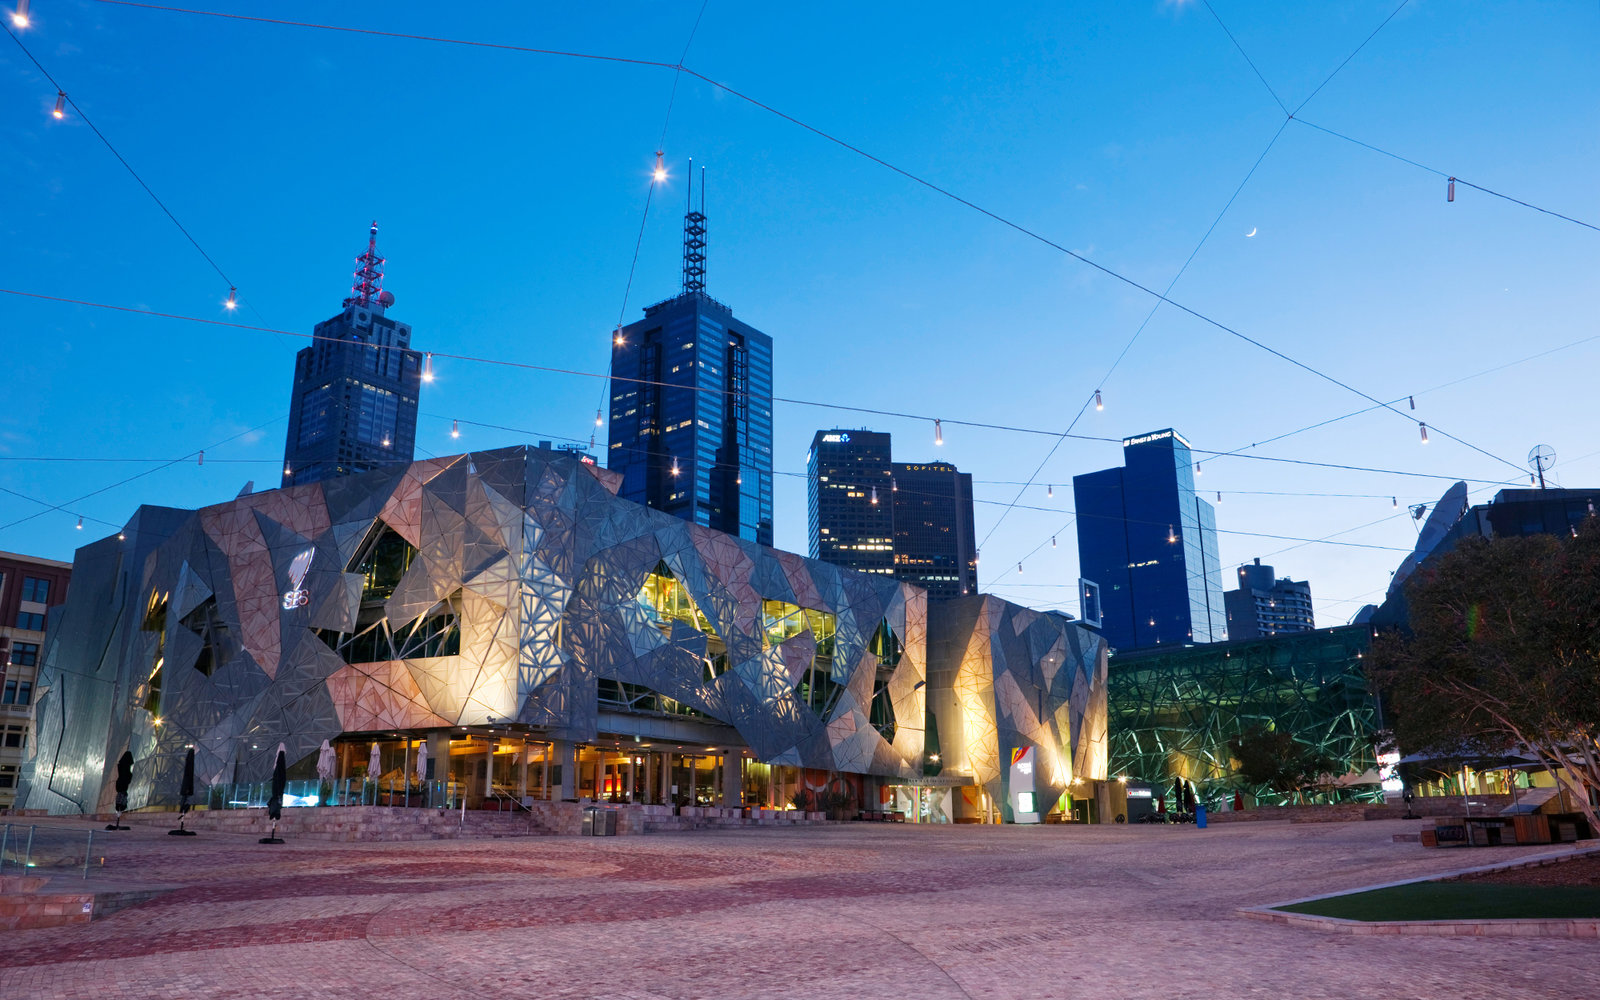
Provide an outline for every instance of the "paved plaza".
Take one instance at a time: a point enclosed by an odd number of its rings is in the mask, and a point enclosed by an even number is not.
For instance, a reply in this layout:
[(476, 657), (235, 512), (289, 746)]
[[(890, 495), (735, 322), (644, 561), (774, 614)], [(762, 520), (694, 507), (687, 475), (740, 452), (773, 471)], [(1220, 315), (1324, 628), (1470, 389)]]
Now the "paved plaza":
[(597, 839), (544, 837), (364, 845), (294, 842), (274, 848), (228, 833), (180, 839), (144, 827), (103, 838), (105, 867), (92, 873), (100, 886), (172, 886), (156, 899), (80, 926), (0, 933), (0, 998), (24, 998), (592, 998), (642, 1000), (730, 997), (790, 998), (1235, 997), (1419, 998), (1592, 997), (1600, 992), (1596, 941), (1563, 939), (1360, 938), (1248, 921), (1237, 908), (1552, 851), (1551, 847), (1438, 852), (1390, 841), (1402, 822), (1295, 825), (1280, 822), (1194, 827), (953, 827), (852, 824), (826, 827)]

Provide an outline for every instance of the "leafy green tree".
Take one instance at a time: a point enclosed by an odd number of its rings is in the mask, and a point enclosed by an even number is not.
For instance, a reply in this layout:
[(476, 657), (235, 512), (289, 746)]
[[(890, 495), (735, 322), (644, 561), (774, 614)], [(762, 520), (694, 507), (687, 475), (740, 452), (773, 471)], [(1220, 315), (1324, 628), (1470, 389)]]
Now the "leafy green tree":
[(1373, 678), (1384, 695), (1388, 720), (1403, 751), (1457, 758), (1493, 754), (1519, 746), (1536, 755), (1572, 795), (1575, 804), (1600, 828), (1592, 795), (1600, 792), (1600, 521), (1591, 515), (1574, 534), (1468, 539), (1418, 572), (1406, 585), (1410, 627), (1381, 634), (1372, 647)]
[(1228, 741), (1230, 753), (1236, 764), (1236, 773), (1252, 786), (1264, 786), (1282, 794), (1293, 796), (1314, 785), (1338, 766), (1335, 761), (1296, 741), (1290, 733), (1257, 726)]

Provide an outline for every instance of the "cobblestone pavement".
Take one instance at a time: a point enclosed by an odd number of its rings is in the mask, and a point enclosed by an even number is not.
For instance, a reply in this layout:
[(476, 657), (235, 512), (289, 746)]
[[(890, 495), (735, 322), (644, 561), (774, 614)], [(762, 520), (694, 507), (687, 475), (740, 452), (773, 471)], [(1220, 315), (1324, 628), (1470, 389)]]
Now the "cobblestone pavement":
[(172, 891), (84, 926), (0, 933), (0, 998), (25, 998), (504, 998), (646, 1000), (726, 997), (805, 998), (1219, 997), (1410, 998), (1594, 997), (1600, 994), (1600, 954), (1593, 940), (1350, 937), (1245, 920), (1234, 909), (1550, 851), (1550, 847), (1438, 852), (1391, 842), (1391, 834), (1416, 824), (1360, 822), (1322, 825), (1240, 824), (1212, 827), (939, 827), (867, 824), (608, 839), (544, 838), (358, 845), (303, 842), (264, 847), (248, 837), (219, 834), (180, 839), (142, 830), (96, 838), (106, 863), (90, 873), (101, 887), (166, 885)]

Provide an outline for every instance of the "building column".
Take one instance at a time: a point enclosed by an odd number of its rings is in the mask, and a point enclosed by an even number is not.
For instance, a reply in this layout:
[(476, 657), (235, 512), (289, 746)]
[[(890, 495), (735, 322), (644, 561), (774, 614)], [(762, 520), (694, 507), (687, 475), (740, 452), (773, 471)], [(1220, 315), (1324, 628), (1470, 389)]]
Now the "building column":
[(528, 796), (528, 777), (530, 750), (526, 737), (524, 736), (522, 750), (520, 756), (518, 800), (520, 802)]
[(674, 805), (674, 793), (672, 781), (672, 753), (665, 750), (662, 754), (662, 768), (661, 785), (662, 803), (666, 805)]
[(689, 777), (689, 783), (687, 793), (691, 805), (697, 805), (697, 770), (698, 758), (686, 757), (685, 760), (688, 765)]
[(549, 787), (548, 759), (554, 755), (556, 766), (560, 767), (559, 799), (568, 801), (577, 800), (577, 755), (575, 745), (567, 740), (553, 740), (550, 745), (551, 749), (547, 755), (546, 776), (546, 786)]
[(723, 803), (725, 807), (738, 808), (743, 805), (743, 795), (742, 754), (727, 753), (723, 758)]
[(482, 792), (486, 800), (493, 798), (493, 772), (497, 740), (494, 736), (487, 737), (485, 760), (485, 775)]
[(637, 758), (634, 752), (630, 752), (628, 758), (627, 787), (627, 800), (630, 804), (636, 801)]
[[(425, 792), (425, 800), (429, 806), (443, 808), (444, 796), (448, 794), (451, 767), (450, 744), (450, 732), (446, 730), (438, 730), (428, 733), (427, 740), (428, 762), (427, 767), (430, 772), (429, 787)], [(443, 782), (438, 793), (433, 792), (433, 782)]]

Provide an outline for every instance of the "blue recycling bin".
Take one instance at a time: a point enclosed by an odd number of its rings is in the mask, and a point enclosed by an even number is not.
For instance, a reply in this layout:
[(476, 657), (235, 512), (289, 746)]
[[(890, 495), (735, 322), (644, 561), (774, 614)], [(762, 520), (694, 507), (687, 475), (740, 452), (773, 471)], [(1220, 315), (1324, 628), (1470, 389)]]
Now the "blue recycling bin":
[(1195, 814), (1195, 820), (1197, 828), (1206, 828), (1207, 824), (1207, 818), (1206, 807), (1202, 804), (1197, 804)]

